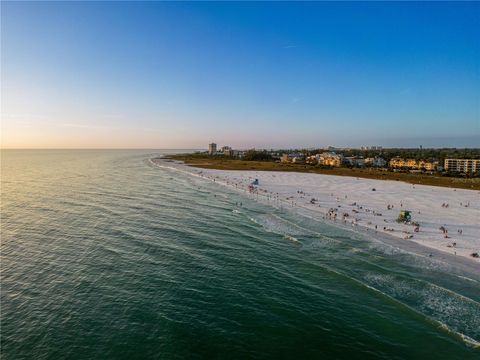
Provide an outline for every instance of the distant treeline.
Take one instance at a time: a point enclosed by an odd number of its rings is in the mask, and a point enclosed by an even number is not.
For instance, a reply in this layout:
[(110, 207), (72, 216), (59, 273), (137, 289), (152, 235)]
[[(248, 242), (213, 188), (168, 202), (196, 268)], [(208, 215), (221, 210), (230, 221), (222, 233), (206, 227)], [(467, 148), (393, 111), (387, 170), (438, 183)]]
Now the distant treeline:
[[(373, 157), (381, 157), (389, 162), (392, 158), (397, 157), (421, 160), (438, 160), (442, 165), (446, 158), (471, 159), (480, 159), (480, 148), (468, 148), (464, 149), (452, 148), (430, 149), (424, 149), (414, 148), (410, 149), (402, 148), (387, 148), (389, 149), (372, 150), (350, 149), (338, 149), (334, 151), (347, 157), (352, 156), (362, 156), (366, 158)], [(281, 152), (300, 152), (309, 155), (329, 151), (328, 149), (317, 149), (315, 150), (278, 150)]]
[[(407, 159), (426, 160), (437, 160), (442, 165), (446, 158), (473, 159), (480, 159), (480, 148), (472, 148), (460, 149), (456, 148), (426, 149), (413, 148), (409, 149), (405, 148), (384, 148), (386, 149), (374, 150), (348, 149), (338, 149), (333, 151), (346, 157), (353, 156), (363, 156), (364, 158), (375, 157), (381, 157), (388, 162), (395, 157), (399, 157)], [(306, 156), (324, 152), (331, 151), (331, 149), (323, 149), (319, 148), (314, 150), (310, 149), (289, 149), (267, 150), (257, 150), (253, 149), (245, 151), (242, 157), (243, 160), (252, 161), (270, 161), (275, 159), (272, 154), (276, 154), (280, 155), (284, 153), (301, 153)], [(199, 158), (206, 158), (213, 157), (205, 152), (198, 152), (187, 155), (190, 157)], [(214, 156), (218, 156), (223, 157), (222, 153)]]
[(271, 153), (265, 150), (257, 151), (259, 150), (249, 150), (247, 151), (246, 151), (244, 156), (243, 159), (249, 161), (269, 161), (273, 159)]
[[(253, 161), (269, 161), (274, 160), (270, 152), (271, 151), (263, 150), (258, 150), (252, 149), (244, 152), (242, 156), (242, 160)], [(194, 152), (196, 153), (184, 154), (179, 154), (174, 157), (178, 159), (187, 158), (195, 158), (200, 159), (205, 158), (222, 158), (225, 156), (221, 153), (219, 153), (214, 155), (210, 155), (206, 152)]]

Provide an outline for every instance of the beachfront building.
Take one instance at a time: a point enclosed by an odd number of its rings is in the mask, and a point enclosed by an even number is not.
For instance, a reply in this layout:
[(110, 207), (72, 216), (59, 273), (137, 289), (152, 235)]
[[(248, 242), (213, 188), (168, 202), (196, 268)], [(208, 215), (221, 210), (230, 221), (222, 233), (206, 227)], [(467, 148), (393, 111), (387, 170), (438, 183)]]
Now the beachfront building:
[(430, 161), (411, 159), (406, 159), (395, 157), (390, 160), (389, 165), (392, 168), (396, 168), (398, 169), (405, 168), (403, 169), (422, 170), (433, 171), (437, 169), (438, 165), (438, 161)]
[(349, 157), (345, 157), (343, 160), (343, 164), (347, 166), (356, 167), (364, 167), (365, 165), (365, 161), (363, 157), (353, 156)]
[(437, 170), (438, 165), (438, 161), (424, 161), (422, 160), (418, 162), (418, 169), (424, 169), (428, 171), (433, 171)]
[(392, 168), (417, 168), (417, 161), (414, 159), (404, 159), (399, 157), (395, 157), (390, 160), (389, 165)]
[(217, 144), (213, 143), (210, 143), (208, 146), (208, 154), (210, 155), (214, 155), (217, 151)]
[(366, 166), (377, 167), (381, 168), (386, 166), (387, 164), (387, 163), (383, 158), (379, 157), (371, 157), (365, 159), (365, 164)]
[(357, 157), (354, 162), (354, 166), (359, 167), (364, 167), (365, 165), (365, 161), (363, 157)]
[(444, 164), (444, 169), (449, 172), (473, 173), (480, 171), (480, 159), (445, 159)]
[(222, 152), (224, 156), (228, 156), (229, 157), (234, 156), (234, 150), (229, 146), (224, 146), (221, 148), (221, 152)]
[(317, 155), (311, 155), (307, 157), (306, 156), (305, 162), (310, 165), (314, 165), (318, 164), (318, 162)]
[(293, 153), (289, 154), (285, 153), (281, 156), (280, 161), (283, 163), (303, 163), (305, 159), (305, 158), (304, 154), (300, 153)]
[(323, 152), (325, 153), (317, 154), (316, 156), (318, 165), (331, 166), (335, 167), (339, 167), (342, 165), (343, 161), (343, 155), (334, 153), (335, 152)]

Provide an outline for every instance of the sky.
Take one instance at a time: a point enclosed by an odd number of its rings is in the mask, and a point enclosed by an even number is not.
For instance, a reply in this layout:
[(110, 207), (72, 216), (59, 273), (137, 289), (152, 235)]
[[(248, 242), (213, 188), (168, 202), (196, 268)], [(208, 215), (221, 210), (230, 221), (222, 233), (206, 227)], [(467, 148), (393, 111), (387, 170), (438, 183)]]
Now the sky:
[(209, 142), (241, 148), (269, 148), (379, 145), (390, 147), (480, 147), (480, 3), (416, 2), (380, 3), (206, 2), (185, 3), (145, 2), (1, 2), (1, 148), (206, 148)]

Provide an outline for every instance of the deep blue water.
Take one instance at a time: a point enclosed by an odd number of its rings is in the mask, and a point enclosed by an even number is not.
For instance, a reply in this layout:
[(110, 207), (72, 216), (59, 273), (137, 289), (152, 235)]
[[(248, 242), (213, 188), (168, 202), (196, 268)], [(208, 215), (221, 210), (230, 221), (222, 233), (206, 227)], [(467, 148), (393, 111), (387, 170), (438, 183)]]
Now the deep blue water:
[(1, 252), (1, 359), (131, 359), (139, 358), (270, 359), (274, 358), (373, 359), (479, 359), (480, 351), (474, 344), (480, 340), (480, 275), (464, 276), (453, 267), (326, 224), (256, 202), (243, 195), (200, 178), (154, 166), (149, 160), (163, 151), (2, 151)]

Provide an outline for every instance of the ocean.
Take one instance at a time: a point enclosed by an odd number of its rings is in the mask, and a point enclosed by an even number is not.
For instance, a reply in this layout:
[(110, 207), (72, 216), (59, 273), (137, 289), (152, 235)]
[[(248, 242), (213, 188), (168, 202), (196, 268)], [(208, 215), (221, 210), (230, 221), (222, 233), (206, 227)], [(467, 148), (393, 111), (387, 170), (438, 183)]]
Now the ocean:
[(1, 358), (6, 359), (310, 359), (480, 359), (480, 274), (462, 274), (449, 264), (400, 249), (367, 236), (336, 227), (319, 219), (312, 219), (286, 209), (273, 208), (241, 193), (195, 176), (155, 165), (150, 159), (169, 152), (157, 150), (2, 150), (1, 164)]

